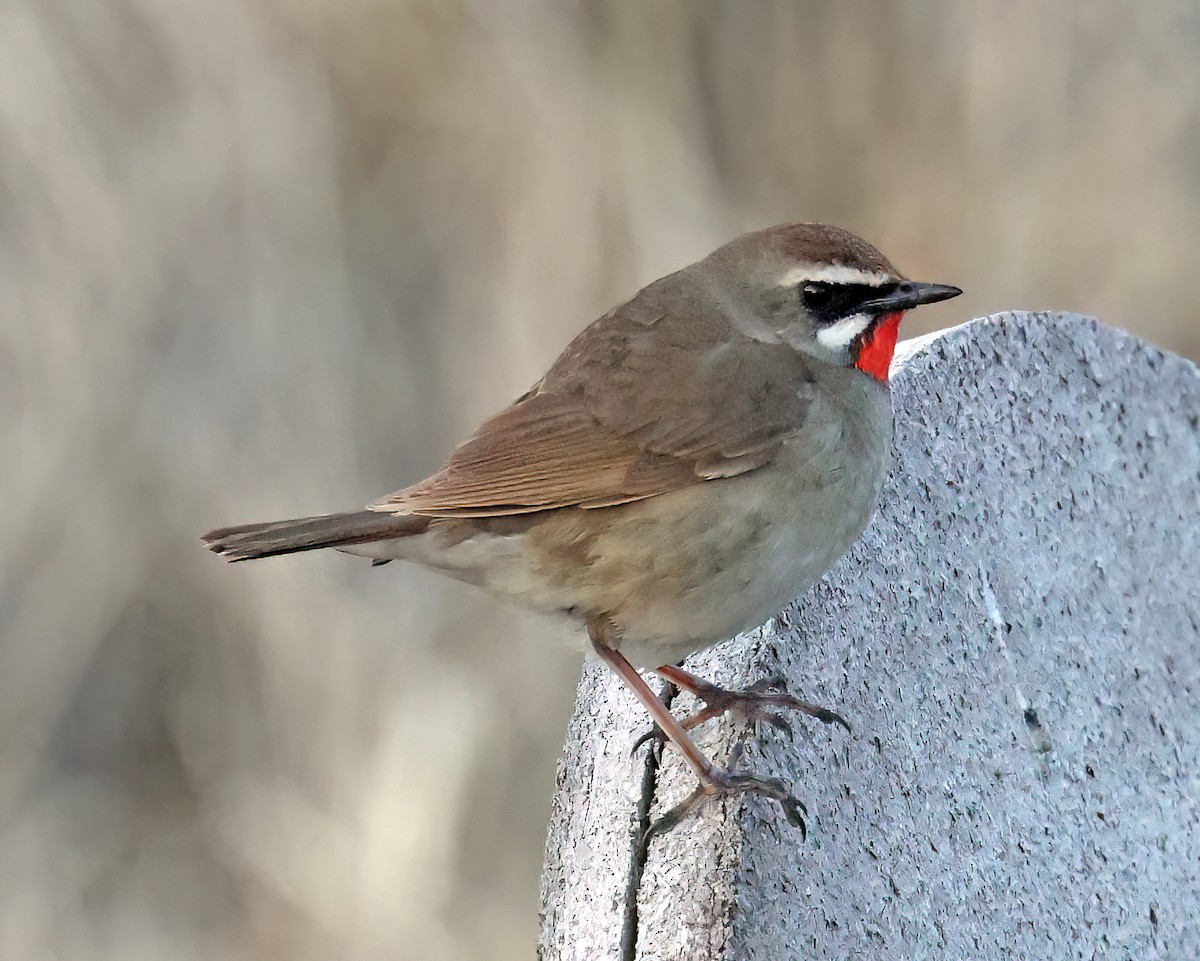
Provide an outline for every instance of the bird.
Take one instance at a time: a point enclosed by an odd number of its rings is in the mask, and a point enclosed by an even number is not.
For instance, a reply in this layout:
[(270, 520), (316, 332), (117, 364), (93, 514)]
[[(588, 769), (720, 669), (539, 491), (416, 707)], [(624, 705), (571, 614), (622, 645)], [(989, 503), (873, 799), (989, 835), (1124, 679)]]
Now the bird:
[[(787, 820), (803, 829), (806, 809), (781, 780), (718, 766), (695, 746), (688, 730), (729, 710), (760, 719), (768, 708), (796, 709), (827, 723), (849, 726), (837, 712), (795, 698), (768, 681), (730, 692), (682, 669), (684, 658), (763, 624), (816, 582), (865, 531), (880, 498), (894, 443), (889, 371), (902, 317), (913, 308), (959, 296), (958, 287), (909, 280), (873, 246), (843, 228), (817, 223), (789, 223), (742, 235), (693, 264), (653, 282), (577, 334), (536, 384), (458, 445), (438, 472), (356, 511), (223, 528), (203, 535), (205, 545), (232, 562), (327, 548), (370, 558), (377, 566), (397, 559), (417, 563), (536, 612), (564, 614), (585, 628), (592, 651), (629, 686), (655, 722), (654, 731), (676, 747), (699, 781), (694, 791), (653, 826), (669, 830), (707, 798), (751, 792), (779, 801)], [(705, 708), (679, 720), (642, 677), (646, 669), (698, 697)]]

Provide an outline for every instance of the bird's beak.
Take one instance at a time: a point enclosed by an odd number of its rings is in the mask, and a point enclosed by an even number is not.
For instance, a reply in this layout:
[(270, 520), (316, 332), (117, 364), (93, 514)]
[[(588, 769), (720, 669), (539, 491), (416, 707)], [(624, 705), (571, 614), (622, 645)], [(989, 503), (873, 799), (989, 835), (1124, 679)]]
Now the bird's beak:
[(865, 312), (882, 314), (907, 310), (920, 305), (930, 304), (953, 298), (962, 294), (962, 289), (952, 286), (904, 280), (884, 296), (863, 303), (860, 308)]

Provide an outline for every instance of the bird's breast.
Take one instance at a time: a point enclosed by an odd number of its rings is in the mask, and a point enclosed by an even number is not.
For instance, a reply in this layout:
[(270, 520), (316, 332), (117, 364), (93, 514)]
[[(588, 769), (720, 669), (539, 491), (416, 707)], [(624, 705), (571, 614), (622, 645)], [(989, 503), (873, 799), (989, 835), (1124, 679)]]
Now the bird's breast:
[[(842, 556), (870, 521), (890, 454), (891, 416), (885, 405), (856, 406), (856, 416), (846, 417), (834, 410), (816, 412), (808, 427), (786, 443), (771, 465), (734, 478), (712, 481), (605, 512), (579, 512), (574, 521), (586, 528), (593, 522), (587, 514), (604, 513), (603, 524), (558, 541), (560, 569), (580, 592), (588, 609), (607, 613), (622, 631), (621, 651), (636, 664), (651, 667), (669, 663), (763, 623), (809, 587)], [(577, 553), (573, 563), (560, 548), (569, 542)]]

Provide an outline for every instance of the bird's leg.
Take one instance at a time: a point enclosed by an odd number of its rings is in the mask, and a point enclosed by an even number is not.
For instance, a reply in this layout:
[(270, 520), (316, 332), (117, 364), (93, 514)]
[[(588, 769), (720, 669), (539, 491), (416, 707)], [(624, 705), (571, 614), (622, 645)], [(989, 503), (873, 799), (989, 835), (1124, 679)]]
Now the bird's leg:
[(749, 774), (740, 774), (718, 768), (698, 749), (685, 730), (633, 666), (613, 645), (615, 630), (607, 618), (593, 617), (588, 620), (589, 635), (594, 649), (604, 662), (619, 675), (646, 708), (665, 737), (673, 743), (700, 780), (700, 784), (685, 800), (665, 814), (650, 827), (644, 840), (671, 829), (691, 813), (705, 798), (747, 792), (761, 794), (779, 801), (788, 821), (806, 834), (805, 816), (808, 812), (803, 803), (793, 797), (781, 780)]
[[(704, 703), (704, 707), (681, 720), (680, 725), (688, 731), (701, 724), (728, 712), (739, 714), (751, 722), (764, 721), (791, 736), (792, 731), (789, 722), (778, 712), (767, 708), (800, 711), (827, 724), (838, 723), (849, 732), (850, 726), (841, 715), (829, 709), (799, 699), (785, 692), (783, 678), (763, 678), (742, 691), (729, 691), (702, 679), (676, 666), (663, 665), (654, 672), (676, 686), (691, 693)], [(665, 734), (657, 725), (637, 739), (632, 748), (634, 752), (647, 741), (664, 739)]]
[(790, 726), (782, 716), (769, 708), (797, 711), (808, 715), (826, 724), (838, 724), (850, 732), (850, 726), (842, 716), (830, 709), (796, 698), (786, 691), (783, 678), (763, 678), (742, 691), (730, 691), (702, 679), (676, 666), (665, 665), (656, 669), (655, 673), (682, 689), (692, 694), (704, 703), (704, 707), (681, 721), (682, 727), (687, 730), (727, 712), (737, 713), (753, 722), (763, 720), (790, 734)]

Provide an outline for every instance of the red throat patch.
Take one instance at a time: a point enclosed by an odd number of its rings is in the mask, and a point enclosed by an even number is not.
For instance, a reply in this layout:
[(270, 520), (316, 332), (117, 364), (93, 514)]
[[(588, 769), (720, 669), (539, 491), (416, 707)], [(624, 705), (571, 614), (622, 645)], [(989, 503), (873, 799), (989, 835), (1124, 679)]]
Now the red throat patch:
[(885, 314), (871, 330), (859, 349), (854, 367), (884, 382), (888, 381), (889, 370), (898, 337), (898, 330), (904, 311)]

